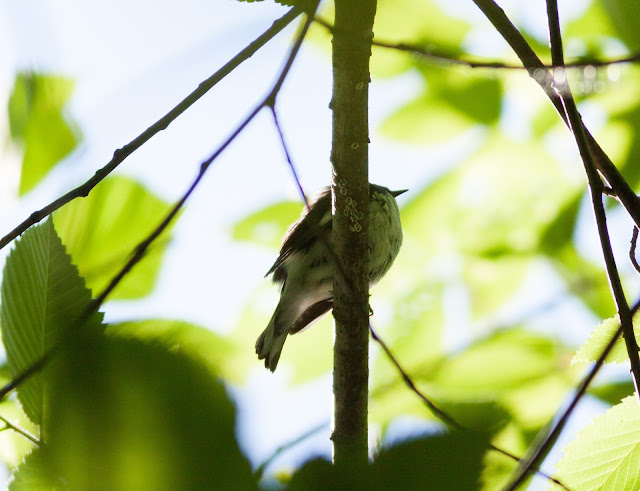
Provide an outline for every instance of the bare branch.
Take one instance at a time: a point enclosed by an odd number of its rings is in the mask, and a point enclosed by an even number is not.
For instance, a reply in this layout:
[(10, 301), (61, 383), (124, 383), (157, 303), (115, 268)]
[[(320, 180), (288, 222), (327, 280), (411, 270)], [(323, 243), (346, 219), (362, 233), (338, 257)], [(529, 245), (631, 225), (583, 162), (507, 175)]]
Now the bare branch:
[(629, 257), (631, 262), (636, 271), (640, 274), (640, 265), (637, 260), (636, 255), (636, 250), (639, 230), (637, 226), (634, 226), (632, 234), (631, 245), (630, 244)]
[[(161, 222), (147, 237), (136, 246), (131, 257), (100, 294), (94, 299), (90, 303), (83, 313), (73, 325), (61, 338), (61, 340), (44, 353), (41, 358), (28, 367), (0, 389), (0, 400), (4, 399), (8, 394), (36, 373), (43, 369), (64, 344), (67, 339), (83, 324), (92, 313), (96, 312), (111, 292), (143, 257), (150, 246), (168, 227), (196, 188), (210, 166), (247, 126), (263, 108), (271, 105), (289, 72), (293, 62), (297, 55), (311, 23), (315, 9), (307, 17), (291, 49), (285, 65), (273, 87), (268, 94), (239, 125), (236, 129), (218, 148), (214, 153), (201, 164), (199, 173), (183, 195)], [(313, 5), (317, 7), (317, 2)]]
[(282, 17), (274, 22), (271, 27), (247, 46), (222, 67), (207, 79), (200, 83), (198, 87), (166, 114), (133, 140), (114, 152), (112, 159), (83, 184), (68, 192), (43, 208), (32, 213), (29, 217), (0, 239), (0, 250), (20, 235), (31, 226), (39, 222), (64, 205), (77, 198), (87, 196), (91, 190), (114, 170), (128, 157), (159, 132), (166, 129), (172, 122), (238, 66), (249, 58), (271, 39), (288, 25), (302, 12), (294, 7)]
[[(521, 34), (510, 21), (502, 9), (492, 0), (473, 0), (488, 19), (508, 43), (522, 62), (536, 82), (541, 86), (563, 120), (567, 126), (570, 126), (561, 98), (553, 89), (553, 76), (540, 60)], [(635, 193), (606, 154), (594, 139), (586, 127), (583, 127), (598, 170), (605, 178), (635, 223), (640, 226), (640, 201)]]
[[(407, 387), (419, 397), (423, 402), (438, 418), (449, 426), (458, 430), (477, 433), (474, 429), (463, 426), (441, 409), (426, 396), (423, 392), (418, 389), (410, 375), (404, 369), (400, 364), (387, 345), (376, 333), (370, 323), (369, 328), (372, 338), (380, 345), (387, 356), (398, 371)], [(489, 448), (517, 462), (522, 463), (521, 459), (513, 454), (489, 442)], [(535, 468), (535, 472), (550, 481), (560, 486), (564, 489), (568, 489), (562, 482), (537, 468)]]
[[(392, 42), (379, 39), (374, 39), (371, 44), (376, 47), (399, 51), (426, 58), (437, 62), (441, 62), (449, 64), (465, 66), (471, 68), (482, 68), (502, 70), (526, 70), (529, 69), (521, 64), (517, 65), (495, 60), (484, 60), (484, 61), (468, 59), (438, 50), (432, 47), (425, 47), (410, 43), (404, 42)], [(622, 57), (605, 60), (592, 58), (582, 58), (578, 60), (561, 64), (541, 64), (541, 67), (549, 69), (561, 68), (605, 67), (610, 65), (640, 62), (640, 53), (635, 53)], [(317, 17), (313, 20), (333, 34), (337, 30), (334, 26), (324, 19)]]

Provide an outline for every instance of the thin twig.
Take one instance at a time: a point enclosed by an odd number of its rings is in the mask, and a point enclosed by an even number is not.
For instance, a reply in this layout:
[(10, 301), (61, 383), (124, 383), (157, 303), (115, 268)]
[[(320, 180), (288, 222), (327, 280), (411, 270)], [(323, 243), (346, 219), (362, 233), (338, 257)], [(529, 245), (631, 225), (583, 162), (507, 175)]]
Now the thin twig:
[(275, 107), (275, 101), (274, 99), (273, 104), (269, 105), (275, 126), (280, 138), (281, 145), (285, 154), (286, 159), (295, 181), (302, 199), (303, 199), (307, 211), (310, 211), (310, 204), (303, 188), (286, 143), (283, 131), (280, 125)]
[[(567, 408), (557, 420), (553, 428), (545, 440), (539, 447), (535, 448), (531, 455), (525, 458), (517, 476), (514, 477), (514, 484), (518, 478), (518, 483), (523, 481), (528, 473), (537, 466), (549, 449), (557, 440), (581, 398), (586, 394), (588, 388), (601, 368), (622, 333), (622, 327), (620, 326), (581, 383)], [(638, 300), (631, 309), (632, 316), (640, 309), (640, 300)], [(504, 489), (507, 490), (516, 489), (516, 486), (511, 486)]]
[(168, 127), (172, 122), (238, 66), (248, 59), (271, 39), (288, 25), (302, 12), (298, 8), (292, 8), (283, 16), (274, 22), (271, 27), (247, 46), (222, 67), (207, 79), (200, 83), (198, 87), (166, 114), (133, 140), (114, 152), (112, 159), (83, 184), (73, 189), (41, 209), (32, 213), (29, 217), (0, 239), (0, 250), (20, 235), (31, 226), (45, 218), (55, 211), (76, 198), (88, 196), (89, 192), (116, 168), (130, 155), (158, 133)]
[[(624, 294), (610, 242), (602, 196), (604, 187), (596, 168), (582, 121), (565, 76), (555, 80), (557, 93), (562, 101), (583, 162), (588, 179), (596, 222), (608, 276), (614, 298), (616, 303), (621, 324), (619, 331), (623, 332), (630, 360), (636, 392), (640, 381), (640, 360), (632, 323), (632, 314)], [(524, 481), (533, 467), (543, 460), (561, 432), (553, 430), (538, 446), (532, 446), (531, 457), (521, 464), (505, 490), (511, 491), (517, 489)], [(547, 0), (547, 10), (553, 63), (563, 63), (562, 41), (556, 0)], [(569, 407), (574, 407), (582, 394), (579, 390)], [(612, 347), (620, 333), (617, 333), (608, 345)], [(585, 392), (592, 379), (581, 387)]]
[(2, 416), (0, 416), (0, 421), (5, 422), (5, 428), (2, 430), (10, 429), (21, 435), (32, 442), (38, 446), (42, 443), (37, 439), (37, 437), (33, 435), (29, 432), (15, 425), (8, 420)]
[(632, 264), (636, 271), (640, 274), (640, 265), (637, 260), (636, 255), (636, 250), (639, 230), (637, 226), (634, 226), (633, 229), (631, 243), (629, 253), (629, 257)]
[(295, 439), (280, 446), (265, 460), (260, 464), (253, 474), (257, 482), (261, 479), (267, 467), (278, 457), (283, 453), (287, 451), (320, 432), (328, 426), (329, 426), (329, 422), (325, 422), (314, 427)]
[[(558, 92), (566, 108), (567, 115), (588, 177), (588, 181), (591, 192), (592, 202), (600, 241), (610, 285), (620, 319), (624, 338), (630, 360), (632, 374), (637, 393), (640, 384), (640, 352), (633, 329), (631, 312), (624, 291), (614, 256), (608, 231), (606, 214), (603, 202), (603, 190), (604, 186), (596, 168), (582, 121), (566, 77), (559, 82)], [(562, 46), (556, 47), (553, 43), (562, 43), (556, 0), (547, 0), (547, 4), (553, 6), (549, 9), (550, 17), (550, 26), (552, 45), (552, 55), (555, 60), (562, 61)]]
[[(376, 333), (370, 323), (369, 328), (372, 338), (380, 345), (387, 356), (398, 371), (408, 388), (417, 395), (430, 410), (440, 419), (451, 427), (462, 431), (473, 432), (478, 432), (475, 430), (462, 425), (442, 410), (418, 389), (410, 375), (404, 369), (400, 364), (387, 345)], [(520, 463), (521, 459), (515, 455), (489, 442), (488, 445), (490, 449)], [(548, 480), (560, 486), (564, 489), (570, 489), (559, 480), (537, 468), (534, 471)]]
[[(568, 127), (570, 126), (561, 98), (553, 89), (553, 78), (550, 72), (540, 60), (519, 31), (514, 26), (501, 8), (492, 0), (473, 0), (478, 7), (515, 52), (536, 82), (541, 86), (563, 120)], [(599, 171), (605, 178), (635, 223), (640, 227), (640, 200), (609, 158), (592, 136), (586, 127), (583, 127), (588, 140), (590, 149), (595, 159), (595, 163)]]
[[(428, 48), (405, 42), (394, 42), (378, 39), (374, 39), (371, 44), (377, 47), (405, 52), (437, 61), (456, 65), (460, 65), (472, 68), (482, 68), (504, 70), (526, 70), (529, 69), (521, 64), (512, 64), (499, 61), (475, 61), (467, 59), (430, 48)], [(605, 67), (611, 65), (638, 62), (640, 61), (640, 53), (634, 53), (623, 57), (606, 60), (594, 59), (587, 58), (561, 64), (542, 64), (541, 67), (549, 69), (562, 68)], [(316, 17), (314, 21), (332, 33), (337, 29), (329, 22), (321, 17)]]
[(113, 278), (101, 294), (91, 301), (86, 309), (64, 336), (37, 360), (0, 389), (0, 400), (4, 399), (9, 393), (23, 383), (33, 375), (43, 369), (58, 351), (65, 340), (95, 312), (96, 312), (111, 292), (131, 270), (144, 256), (150, 245), (157, 239), (173, 220), (196, 188), (209, 167), (218, 157), (236, 138), (264, 107), (268, 107), (275, 98), (290, 70), (292, 64), (297, 55), (304, 38), (312, 21), (313, 11), (307, 17), (298, 35), (280, 75), (269, 93), (239, 125), (236, 129), (218, 148), (215, 152), (200, 165), (200, 171), (188, 189), (161, 222), (143, 241), (138, 244), (129, 260)]

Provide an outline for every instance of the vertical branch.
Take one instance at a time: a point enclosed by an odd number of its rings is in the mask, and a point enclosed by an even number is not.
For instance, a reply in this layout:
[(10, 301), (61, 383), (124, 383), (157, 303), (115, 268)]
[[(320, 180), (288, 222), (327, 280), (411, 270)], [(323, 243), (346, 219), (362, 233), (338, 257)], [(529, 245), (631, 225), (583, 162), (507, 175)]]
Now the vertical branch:
[[(556, 91), (551, 90), (552, 76), (540, 60), (519, 31), (514, 26), (500, 7), (492, 0), (473, 0), (487, 18), (515, 52), (536, 82), (544, 89), (546, 94), (567, 126), (571, 126), (562, 102)], [(625, 208), (636, 224), (640, 227), (640, 200), (633, 190), (606, 154), (595, 140), (586, 127), (583, 127), (595, 164), (598, 170), (605, 178), (613, 190), (617, 198)]]
[(334, 423), (332, 436), (335, 465), (365, 465), (368, 459), (367, 413), (368, 393), (368, 234), (369, 212), (368, 155), (368, 107), (369, 61), (371, 53), (372, 28), (376, 10), (376, 0), (335, 0), (335, 31), (333, 39), (333, 96), (331, 106), (333, 113), (332, 163), (333, 229), (333, 245), (338, 259), (346, 275), (334, 274), (334, 306), (335, 330), (334, 353)]
[[(593, 369), (583, 382), (568, 408), (545, 439), (530, 450), (529, 455), (521, 463), (504, 491), (514, 491), (519, 488), (532, 470), (542, 461), (557, 439), (569, 416), (584, 393), (615, 343), (622, 331), (631, 363), (631, 369), (637, 395), (640, 376), (640, 360), (638, 356), (638, 346), (633, 332), (632, 317), (636, 307), (630, 309), (624, 293), (610, 242), (603, 200), (604, 185), (601, 179), (592, 154), (592, 146), (571, 92), (564, 69), (558, 67), (554, 79), (554, 88), (564, 107), (566, 120), (575, 138), (586, 171), (599, 236), (611, 289), (616, 303), (621, 324), (620, 328), (612, 338)], [(558, 13), (557, 0), (546, 0), (550, 39), (550, 44), (553, 64), (560, 67), (564, 64), (561, 33)]]
[[(584, 125), (571, 92), (566, 76), (564, 72), (557, 82), (559, 94), (565, 109), (570, 128), (574, 135), (587, 175), (598, 232), (610, 285), (620, 319), (624, 338), (630, 360), (632, 375), (637, 394), (640, 381), (640, 366), (639, 349), (633, 329), (631, 309), (626, 299), (610, 241), (605, 210), (603, 202), (604, 185), (598, 173)], [(552, 55), (554, 64), (563, 65), (562, 41), (557, 8), (557, 0), (547, 0)]]

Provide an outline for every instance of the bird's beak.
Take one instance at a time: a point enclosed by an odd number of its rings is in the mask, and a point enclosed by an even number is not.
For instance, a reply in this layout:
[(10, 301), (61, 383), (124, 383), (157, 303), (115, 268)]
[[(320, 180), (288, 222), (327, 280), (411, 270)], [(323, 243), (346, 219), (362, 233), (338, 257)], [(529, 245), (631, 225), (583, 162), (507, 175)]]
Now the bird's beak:
[(391, 191), (391, 193), (394, 197), (394, 198), (408, 191), (408, 189), (403, 189), (405, 190)]

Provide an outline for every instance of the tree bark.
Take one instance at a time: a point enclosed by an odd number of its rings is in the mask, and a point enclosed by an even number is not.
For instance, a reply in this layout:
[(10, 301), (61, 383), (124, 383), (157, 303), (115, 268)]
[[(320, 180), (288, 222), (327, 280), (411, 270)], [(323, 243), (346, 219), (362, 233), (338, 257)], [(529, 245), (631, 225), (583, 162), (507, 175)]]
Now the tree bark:
[(371, 53), (372, 28), (376, 10), (376, 0), (335, 0), (335, 28), (333, 40), (333, 133), (331, 159), (332, 164), (333, 244), (342, 271), (336, 271), (334, 275), (334, 309), (335, 327), (333, 389), (334, 393), (334, 418), (332, 435), (334, 460), (335, 465), (366, 465), (368, 458), (367, 416), (368, 412), (368, 321), (369, 313), (368, 290), (368, 235), (369, 209), (368, 154), (369, 133), (368, 128), (368, 111), (369, 61)]

